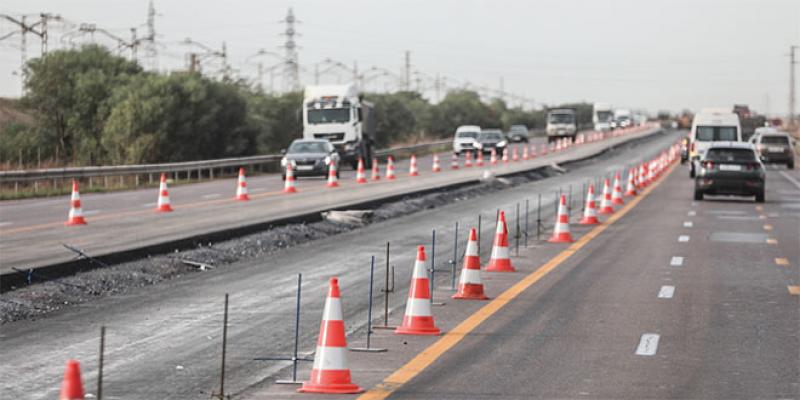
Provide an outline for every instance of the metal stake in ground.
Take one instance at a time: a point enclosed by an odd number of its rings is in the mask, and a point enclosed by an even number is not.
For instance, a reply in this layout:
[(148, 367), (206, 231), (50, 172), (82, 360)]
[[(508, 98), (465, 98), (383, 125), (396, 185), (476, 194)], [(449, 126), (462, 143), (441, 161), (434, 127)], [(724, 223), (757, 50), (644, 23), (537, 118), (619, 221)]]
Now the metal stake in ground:
[(371, 341), (372, 327), (371, 323), (372, 319), (373, 291), (374, 274), (375, 260), (375, 256), (371, 256), (370, 271), (369, 295), (368, 308), (367, 333), (367, 339), (366, 337), (367, 344), (365, 348), (351, 348), (350, 351), (365, 352), (385, 352), (388, 350), (385, 348), (371, 348)]
[(567, 206), (568, 217), (571, 217), (572, 203), (572, 184), (568, 185), (569, 190), (568, 193), (568, 208)]
[[(479, 260), (481, 255), (480, 249), (481, 247), (481, 224), (482, 220), (480, 212), (478, 215), (477, 228), (477, 236), (478, 234), (477, 241), (477, 249)], [(481, 263), (482, 265), (482, 260)]]
[(97, 399), (102, 400), (102, 387), (104, 359), (105, 336), (106, 328), (105, 326), (101, 326), (100, 336), (99, 357), (98, 365), (97, 388)]
[(385, 281), (384, 289), (382, 289), (384, 296), (384, 326), (375, 326), (374, 329), (382, 329), (393, 330), (397, 328), (388, 325), (388, 316), (389, 298), (389, 294), (394, 292), (394, 267), (391, 267), (391, 272), (392, 278), (391, 289), (389, 286), (390, 264), (390, 242), (386, 242), (386, 258)]
[(459, 224), (456, 220), (454, 230), (454, 249), (453, 258), (450, 263), (451, 263), (451, 290), (456, 290), (456, 269), (458, 257), (458, 236)]
[(520, 204), (516, 202), (516, 216), (515, 237), (515, 256), (519, 256), (519, 250), (520, 228)]
[(224, 392), (225, 372), (226, 349), (227, 341), (227, 332), (228, 310), (228, 302), (229, 296), (227, 292), (225, 295), (224, 309), (223, 324), (222, 346), (221, 369), (219, 391), (218, 393), (212, 393), (211, 397), (215, 397), (221, 400), (224, 399), (229, 398), (229, 396), (225, 396)]
[(541, 202), (542, 198), (541, 193), (538, 194), (537, 215), (537, 241), (541, 240), (540, 239), (541, 229)]
[(528, 245), (529, 225), (529, 199), (526, 198), (525, 202), (525, 206), (524, 239), (524, 245), (527, 249)]
[(435, 256), (436, 234), (436, 230), (434, 229), (432, 230), (431, 255), (431, 263), (429, 269), (430, 283), (429, 281), (430, 291), (430, 297), (431, 305), (435, 305), (440, 306), (446, 304), (442, 302), (433, 302), (434, 294), (435, 270)]

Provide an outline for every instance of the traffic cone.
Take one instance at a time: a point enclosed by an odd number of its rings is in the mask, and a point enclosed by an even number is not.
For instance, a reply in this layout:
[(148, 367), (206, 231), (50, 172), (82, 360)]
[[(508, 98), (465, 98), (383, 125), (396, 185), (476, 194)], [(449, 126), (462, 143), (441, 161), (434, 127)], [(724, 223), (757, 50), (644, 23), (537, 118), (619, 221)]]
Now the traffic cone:
[(159, 195), (156, 210), (158, 212), (171, 212), (172, 210), (168, 190), (166, 174), (162, 173), (160, 178), (160, 182)]
[(641, 190), (642, 189), (646, 187), (644, 168), (644, 164), (641, 164), (637, 169), (637, 188)]
[(562, 141), (561, 139), (557, 139), (555, 143), (555, 146), (553, 150), (557, 152), (562, 150)]
[(371, 176), (371, 180), (376, 181), (380, 180), (380, 177), (379, 162), (378, 158), (373, 158), (372, 165)]
[(74, 360), (68, 360), (67, 362), (60, 393), (59, 400), (85, 400), (80, 368), (78, 361)]
[(469, 235), (467, 246), (464, 257), (462, 272), (459, 281), (458, 292), (451, 297), (455, 299), (485, 300), (489, 298), (484, 293), (484, 287), (481, 280), (480, 271), (480, 259), (477, 248), (477, 233), (476, 229), (472, 228)]
[(73, 184), (71, 197), (70, 208), (68, 215), (68, 220), (64, 223), (68, 226), (75, 225), (85, 225), (86, 222), (83, 216), (81, 204), (80, 200), (79, 187), (77, 180), (73, 180)]
[(459, 169), (459, 158), (457, 153), (453, 153), (452, 155), (451, 164), (451, 169), (455, 170)]
[(532, 159), (536, 157), (537, 156), (536, 145), (531, 145), (530, 148), (530, 158)]
[(612, 196), (612, 204), (617, 205), (624, 205), (624, 201), (623, 196), (620, 179), (620, 173), (615, 174)]
[(303, 383), (298, 392), (305, 393), (346, 394), (360, 393), (365, 391), (351, 381), (351, 375), (347, 360), (347, 347), (340, 291), (338, 284), (338, 278), (330, 278), (329, 289), (324, 308), (316, 350), (310, 380)]
[(626, 190), (625, 195), (628, 196), (635, 196), (637, 195), (635, 179), (635, 168), (631, 168), (628, 173), (628, 178)]
[(476, 154), (476, 166), (480, 167), (484, 166), (483, 153), (482, 149), (481, 151), (480, 149)]
[(562, 194), (560, 199), (553, 235), (548, 241), (551, 243), (570, 243), (574, 241), (571, 235), (569, 227), (569, 216), (567, 212), (566, 199), (566, 195)]
[(356, 182), (360, 184), (368, 183), (367, 182), (365, 171), (364, 163), (362, 158), (359, 158), (358, 161), (357, 167)]
[(540, 146), (541, 152), (540, 150), (540, 155), (544, 156), (545, 155), (548, 153), (548, 146), (547, 144), (543, 144)]
[(524, 144), (523, 148), (523, 152), (522, 159), (524, 160), (528, 160), (530, 159), (529, 150), (528, 146)]
[(236, 193), (235, 200), (242, 201), (248, 201), (249, 199), (248, 191), (246, 182), (245, 171), (243, 167), (240, 167), (238, 178), (237, 189)]
[(597, 216), (596, 204), (594, 194), (594, 185), (590, 184), (588, 189), (585, 207), (583, 217), (579, 222), (580, 224), (585, 225), (591, 225), (600, 223)]
[(518, 148), (518, 146), (514, 146), (512, 150), (512, 161), (519, 161)]
[(394, 180), (396, 179), (393, 158), (391, 155), (387, 157), (386, 175), (386, 179), (389, 180)]
[(466, 168), (471, 167), (473, 166), (472, 159), (472, 153), (471, 151), (467, 151), (465, 154), (465, 160), (464, 167)]
[(416, 156), (412, 153), (410, 160), (409, 171), (408, 175), (411, 176), (417, 176), (419, 175), (417, 165), (417, 161)]
[(647, 172), (648, 170), (647, 178), (648, 184), (653, 182), (655, 179), (654, 171), (656, 167), (654, 163), (650, 162), (652, 163), (648, 166)]
[(434, 154), (433, 157), (432, 172), (440, 172), (441, 170), (439, 158), (437, 154)]
[(297, 192), (293, 170), (292, 163), (288, 162), (286, 166), (286, 171), (285, 182), (284, 193), (295, 193)]
[(614, 210), (612, 206), (612, 201), (609, 184), (609, 180), (605, 178), (604, 183), (600, 209), (598, 212), (600, 214), (613, 214)]
[(329, 163), (329, 167), (328, 178), (326, 186), (332, 188), (337, 187), (339, 186), (338, 181), (336, 165), (336, 163), (332, 161)]
[(508, 147), (505, 147), (503, 150), (502, 157), (502, 161), (503, 163), (507, 163), (509, 162)]
[(416, 261), (414, 266), (404, 318), (401, 326), (396, 327), (395, 334), (423, 335), (440, 335), (440, 329), (435, 324), (431, 309), (431, 301), (430, 284), (425, 263), (426, 259), (424, 246), (419, 246)]
[(516, 270), (512, 265), (509, 257), (508, 240), (508, 231), (506, 223), (504, 211), (500, 211), (498, 217), (497, 227), (490, 260), (486, 267), (486, 271), (493, 272), (515, 272)]
[(490, 165), (496, 165), (498, 161), (497, 158), (496, 149), (494, 148), (493, 147), (490, 151)]

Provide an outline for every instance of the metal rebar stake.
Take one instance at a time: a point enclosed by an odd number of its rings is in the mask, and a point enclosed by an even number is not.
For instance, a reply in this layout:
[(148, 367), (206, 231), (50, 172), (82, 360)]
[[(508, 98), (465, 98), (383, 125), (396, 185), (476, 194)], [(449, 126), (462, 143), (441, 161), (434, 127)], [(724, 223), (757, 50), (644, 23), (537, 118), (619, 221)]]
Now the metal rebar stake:
[(296, 302), (294, 334), (294, 340), (293, 353), (291, 357), (274, 357), (256, 358), (253, 360), (268, 361), (292, 361), (292, 380), (276, 380), (275, 384), (299, 384), (303, 383), (297, 380), (297, 365), (298, 361), (313, 361), (313, 359), (298, 357), (299, 345), (300, 314), (301, 310), (301, 298), (302, 278), (302, 274), (298, 273)]
[(368, 306), (367, 333), (366, 344), (366, 348), (351, 348), (350, 351), (363, 352), (385, 352), (388, 350), (385, 348), (371, 348), (371, 334), (373, 333), (371, 324), (372, 318), (373, 294), (374, 271), (375, 263), (375, 258), (374, 254), (371, 258), (370, 269), (369, 297)]
[(541, 193), (538, 194), (537, 213), (537, 241), (541, 240), (540, 239), (541, 229), (541, 202), (542, 198)]
[(436, 271), (435, 264), (435, 257), (436, 235), (436, 230), (433, 228), (432, 233), (431, 252), (430, 255), (431, 263), (429, 269), (429, 274), (430, 282), (429, 280), (430, 292), (430, 299), (431, 305), (442, 306), (446, 303), (442, 302), (435, 302), (434, 299), (435, 272)]
[(456, 221), (454, 231), (454, 251), (453, 260), (451, 264), (451, 290), (456, 290), (456, 272), (458, 260), (458, 239), (459, 223), (460, 222)]
[(524, 245), (527, 249), (528, 245), (529, 227), (529, 199), (526, 198), (525, 203), (525, 217), (524, 238)]
[(481, 245), (481, 227), (482, 219), (481, 214), (478, 214), (478, 218), (477, 225), (478, 226), (477, 231), (477, 236), (478, 234), (477, 241), (477, 250), (479, 259), (480, 261), (481, 255), (481, 251), (480, 253)]
[(227, 397), (224, 393), (225, 371), (227, 336), (228, 307), (229, 296), (227, 292), (225, 295), (224, 310), (223, 324), (222, 347), (221, 367), (220, 376), (219, 393), (213, 393), (211, 397), (215, 397), (221, 400)]
[[(389, 294), (394, 292), (394, 268), (390, 266), (390, 242), (386, 242), (386, 259), (385, 278), (384, 287), (382, 290), (384, 294), (384, 323), (382, 326), (378, 326), (372, 327), (375, 329), (380, 329), (391, 330), (396, 329), (396, 327), (387, 325), (388, 323)], [(392, 274), (392, 288), (389, 287), (390, 279), (390, 267)]]
[(519, 250), (520, 228), (520, 205), (517, 201), (516, 206), (516, 213), (515, 217), (516, 221), (515, 228), (515, 256), (519, 256)]
[(106, 327), (101, 325), (100, 337), (99, 356), (98, 368), (97, 383), (97, 399), (102, 400), (103, 377), (104, 355), (105, 341)]

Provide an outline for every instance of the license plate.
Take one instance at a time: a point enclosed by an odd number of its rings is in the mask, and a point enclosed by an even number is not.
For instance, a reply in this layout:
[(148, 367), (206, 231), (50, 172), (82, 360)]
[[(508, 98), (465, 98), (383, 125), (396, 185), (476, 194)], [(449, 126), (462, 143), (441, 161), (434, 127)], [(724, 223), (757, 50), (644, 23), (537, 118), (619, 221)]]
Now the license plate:
[(718, 168), (722, 171), (741, 171), (742, 168), (741, 165), (729, 164), (721, 164)]
[(297, 166), (297, 170), (300, 171), (308, 171), (313, 170), (313, 166), (301, 165), (299, 166)]
[(781, 147), (768, 147), (768, 152), (783, 152), (783, 148)]

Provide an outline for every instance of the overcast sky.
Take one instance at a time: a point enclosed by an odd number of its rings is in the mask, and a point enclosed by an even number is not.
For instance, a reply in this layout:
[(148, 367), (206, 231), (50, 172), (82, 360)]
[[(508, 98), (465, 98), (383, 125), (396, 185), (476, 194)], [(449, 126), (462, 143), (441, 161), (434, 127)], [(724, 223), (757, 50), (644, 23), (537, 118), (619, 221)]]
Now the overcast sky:
[[(284, 26), (279, 22), (291, 6), (301, 23), (298, 27), (303, 83), (313, 83), (314, 64), (328, 57), (350, 64), (357, 60), (360, 70), (376, 65), (400, 72), (405, 49), (411, 51), (412, 67), (432, 76), (439, 75), (497, 89), (502, 76), (506, 89), (547, 104), (579, 100), (607, 102), (619, 107), (675, 110), (746, 103), (758, 111), (784, 115), (788, 108), (789, 46), (800, 45), (800, 0), (626, 0), (488, 1), (446, 0), (390, 1), (361, 0), (335, 1), (238, 0), (220, 1), (188, 0), (155, 0), (158, 40), (162, 43), (160, 68), (182, 68), (187, 47), (177, 43), (187, 37), (217, 48), (226, 41), (232, 65), (241, 74), (255, 78), (255, 66), (243, 62), (260, 48), (278, 52)], [(0, 12), (15, 15), (51, 12), (74, 22), (91, 22), (127, 39), (130, 27), (144, 25), (148, 0), (3, 0)], [(0, 96), (20, 96), (18, 35), (0, 42)], [(28, 37), (28, 55), (39, 55), (39, 38)], [(55, 27), (50, 47), (62, 46), (63, 28)], [(0, 21), (0, 37), (14, 30), (12, 25)], [(338, 79), (329, 73), (323, 81)]]

